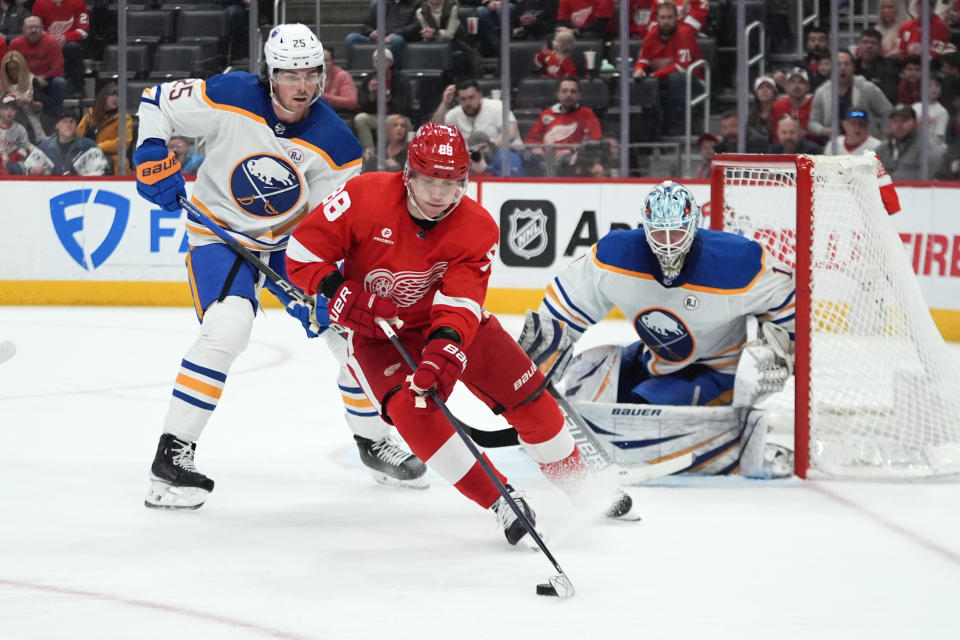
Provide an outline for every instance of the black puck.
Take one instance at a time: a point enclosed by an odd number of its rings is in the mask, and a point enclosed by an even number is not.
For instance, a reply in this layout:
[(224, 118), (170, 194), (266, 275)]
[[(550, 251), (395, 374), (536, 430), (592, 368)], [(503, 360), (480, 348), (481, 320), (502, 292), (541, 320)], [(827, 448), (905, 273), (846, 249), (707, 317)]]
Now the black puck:
[(537, 584), (536, 591), (537, 595), (541, 596), (545, 596), (560, 597), (556, 590), (551, 584), (547, 583)]

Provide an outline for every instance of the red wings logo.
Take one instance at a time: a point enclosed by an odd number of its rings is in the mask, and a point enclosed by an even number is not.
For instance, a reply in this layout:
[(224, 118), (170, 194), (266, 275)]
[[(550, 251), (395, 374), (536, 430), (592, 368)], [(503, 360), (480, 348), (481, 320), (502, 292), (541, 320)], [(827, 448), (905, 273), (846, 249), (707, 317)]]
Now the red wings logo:
[(442, 278), (448, 267), (448, 262), (438, 262), (426, 272), (405, 271), (394, 273), (386, 269), (377, 269), (370, 272), (364, 279), (364, 288), (377, 295), (388, 298), (400, 307), (409, 307), (415, 304), (425, 296), (432, 288), (435, 283)]

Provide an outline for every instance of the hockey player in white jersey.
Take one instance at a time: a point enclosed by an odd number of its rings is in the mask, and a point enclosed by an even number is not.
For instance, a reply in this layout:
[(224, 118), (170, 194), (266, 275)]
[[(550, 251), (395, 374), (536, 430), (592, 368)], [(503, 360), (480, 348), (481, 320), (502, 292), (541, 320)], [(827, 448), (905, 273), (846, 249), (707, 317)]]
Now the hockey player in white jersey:
[[(140, 195), (169, 211), (181, 209), (177, 199), (186, 193), (177, 157), (165, 147), (173, 133), (206, 139), (206, 159), (198, 174), (191, 201), (246, 247), (256, 252), (280, 274), (285, 275), (285, 249), (289, 235), (308, 212), (342, 183), (360, 172), (362, 150), (357, 140), (330, 107), (320, 99), (325, 81), (323, 47), (310, 29), (300, 23), (273, 27), (264, 46), (265, 74), (261, 77), (241, 72), (165, 83), (145, 90), (141, 100), (138, 146), (134, 154)], [(261, 284), (259, 273), (202, 224), (187, 221), (190, 246), (186, 259), (189, 282), (201, 328), (199, 337), (182, 359), (151, 472), (151, 484), (144, 504), (162, 508), (199, 508), (215, 484), (194, 467), (195, 444), (220, 399), (231, 365), (248, 344)], [(394, 441), (389, 430), (343, 365), (338, 379), (349, 425), (354, 432), (361, 458), (380, 482), (423, 487), (424, 464)], [(341, 363), (345, 357), (345, 342), (326, 328), (326, 300), (317, 298), (317, 318), (268, 280), (265, 285), (305, 327), (310, 338), (322, 334)]]
[[(767, 448), (764, 415), (752, 409), (762, 395), (781, 389), (792, 367), (791, 345), (794, 322), (794, 279), (791, 271), (771, 263), (761, 245), (742, 236), (699, 228), (700, 210), (688, 188), (668, 180), (656, 186), (646, 198), (641, 229), (612, 231), (553, 279), (537, 312), (529, 311), (520, 343), (530, 357), (557, 380), (587, 419), (604, 432), (611, 459), (620, 463), (660, 461), (692, 450), (693, 462), (685, 471), (713, 474), (739, 471), (745, 475), (769, 477), (772, 453)], [(604, 318), (615, 307), (622, 310), (640, 339), (627, 347), (603, 346), (580, 354), (563, 377), (574, 344), (587, 329)], [(653, 405), (632, 410), (623, 403)]]

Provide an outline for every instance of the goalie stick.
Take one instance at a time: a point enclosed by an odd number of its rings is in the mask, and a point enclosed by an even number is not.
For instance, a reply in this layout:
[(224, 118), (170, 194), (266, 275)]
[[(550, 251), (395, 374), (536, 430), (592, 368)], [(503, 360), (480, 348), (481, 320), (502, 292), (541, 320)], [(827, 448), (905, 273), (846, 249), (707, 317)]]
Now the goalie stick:
[[(563, 598), (573, 597), (575, 591), (573, 585), (524, 512), (514, 501), (507, 490), (464, 429), (463, 423), (455, 417), (433, 388), (426, 392), (457, 433), (482, 469), (520, 521), (528, 533), (551, 563), (559, 575), (548, 577), (549, 584), (538, 584), (536, 590), (537, 595), (552, 596)], [(417, 371), (417, 365), (400, 341), (390, 323), (381, 318), (376, 318), (377, 322), (408, 366), (413, 371)]]

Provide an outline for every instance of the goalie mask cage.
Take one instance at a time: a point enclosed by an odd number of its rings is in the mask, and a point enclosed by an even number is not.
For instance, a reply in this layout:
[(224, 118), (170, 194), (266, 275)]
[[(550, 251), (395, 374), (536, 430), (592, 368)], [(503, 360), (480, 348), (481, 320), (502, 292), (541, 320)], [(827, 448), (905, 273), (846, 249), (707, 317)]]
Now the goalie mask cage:
[(769, 266), (779, 263), (796, 272), (796, 362), (793, 407), (796, 474), (805, 478), (811, 469), (830, 476), (887, 478), (933, 476), (960, 473), (960, 372), (931, 317), (901, 241), (884, 208), (879, 189), (876, 157), (717, 155), (711, 167), (711, 227), (750, 237), (765, 247)]

